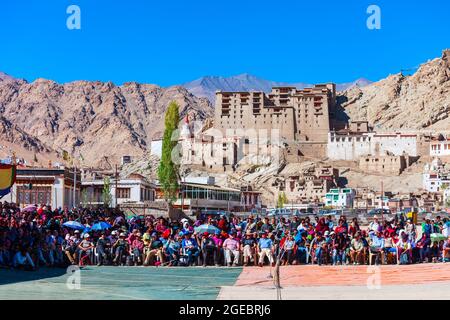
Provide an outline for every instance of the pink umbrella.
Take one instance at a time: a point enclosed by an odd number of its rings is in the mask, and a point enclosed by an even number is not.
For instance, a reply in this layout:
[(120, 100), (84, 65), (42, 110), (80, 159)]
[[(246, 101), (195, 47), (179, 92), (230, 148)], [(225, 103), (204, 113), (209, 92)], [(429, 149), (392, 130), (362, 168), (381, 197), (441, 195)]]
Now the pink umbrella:
[(34, 205), (30, 205), (22, 209), (23, 212), (33, 212), (37, 210), (37, 207)]

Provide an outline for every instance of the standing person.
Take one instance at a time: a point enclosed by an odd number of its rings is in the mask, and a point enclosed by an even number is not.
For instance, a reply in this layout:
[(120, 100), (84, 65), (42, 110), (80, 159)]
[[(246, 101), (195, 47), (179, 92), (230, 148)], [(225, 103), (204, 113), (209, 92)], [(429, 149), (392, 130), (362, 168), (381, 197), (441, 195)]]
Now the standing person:
[(407, 222), (405, 227), (405, 231), (407, 234), (411, 242), (415, 242), (416, 240), (416, 226), (413, 224), (411, 219), (407, 219)]
[(258, 242), (258, 246), (257, 246), (259, 253), (259, 266), (262, 267), (264, 263), (264, 258), (267, 256), (269, 260), (273, 267), (275, 265), (273, 255), (274, 247), (273, 249), (273, 244), (272, 240), (268, 237), (266, 232), (262, 233), (261, 237)]
[(223, 246), (225, 258), (225, 262), (229, 268), (231, 265), (231, 256), (233, 256), (233, 262), (232, 266), (237, 266), (239, 264), (240, 252), (240, 245), (239, 241), (235, 238), (235, 232), (231, 232), (228, 238), (223, 242)]

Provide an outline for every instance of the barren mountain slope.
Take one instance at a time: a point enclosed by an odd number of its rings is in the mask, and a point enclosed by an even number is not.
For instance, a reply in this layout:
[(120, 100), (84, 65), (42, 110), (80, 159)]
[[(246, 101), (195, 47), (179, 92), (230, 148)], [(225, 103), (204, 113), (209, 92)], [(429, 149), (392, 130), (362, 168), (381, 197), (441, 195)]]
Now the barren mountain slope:
[(366, 120), (377, 129), (429, 129), (444, 130), (450, 128), (450, 50), (445, 50), (441, 58), (435, 59), (420, 66), (416, 73), (410, 76), (404, 76), (400, 74), (392, 75), (385, 79), (364, 87), (353, 87), (341, 93), (340, 99), (345, 110), (352, 120)]
[(202, 119), (212, 114), (212, 107), (206, 99), (196, 97), (180, 86), (166, 88), (145, 84), (127, 83), (122, 86), (116, 86), (112, 83), (80, 81), (62, 84), (43, 79), (39, 79), (31, 83), (20, 81), (0, 82), (0, 112), (3, 117), (29, 135), (38, 139), (51, 148), (61, 153), (64, 148), (76, 157), (81, 153), (87, 163), (95, 164), (104, 156), (110, 156), (115, 162), (123, 155), (141, 156), (146, 151), (151, 139), (161, 138), (164, 127), (164, 116), (167, 105), (173, 100), (179, 103), (181, 117), (189, 113), (190, 117)]

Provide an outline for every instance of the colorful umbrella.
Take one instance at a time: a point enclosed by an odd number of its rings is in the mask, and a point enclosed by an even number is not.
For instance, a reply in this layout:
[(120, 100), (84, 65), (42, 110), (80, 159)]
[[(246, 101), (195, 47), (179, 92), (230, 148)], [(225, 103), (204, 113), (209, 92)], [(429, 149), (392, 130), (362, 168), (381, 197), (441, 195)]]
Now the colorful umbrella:
[(221, 231), (218, 228), (212, 225), (206, 224), (204, 224), (199, 226), (194, 229), (198, 234), (206, 232), (212, 234), (213, 234), (217, 231)]
[(102, 221), (101, 222), (95, 223), (91, 228), (91, 230), (95, 231), (99, 231), (111, 228), (112, 227), (109, 223)]
[(446, 237), (442, 234), (438, 233), (432, 233), (430, 236), (432, 242), (438, 242), (442, 240), (446, 240), (448, 238)]
[(73, 229), (83, 230), (85, 229), (85, 225), (84, 227), (81, 223), (74, 221), (68, 221), (64, 223), (63, 226)]

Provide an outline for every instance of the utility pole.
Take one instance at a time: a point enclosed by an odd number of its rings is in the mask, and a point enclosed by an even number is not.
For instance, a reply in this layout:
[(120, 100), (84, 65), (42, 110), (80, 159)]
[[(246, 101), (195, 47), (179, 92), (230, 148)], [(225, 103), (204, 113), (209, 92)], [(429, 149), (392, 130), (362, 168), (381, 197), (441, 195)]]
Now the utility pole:
[(118, 203), (118, 167), (116, 163), (115, 168), (115, 206), (117, 209)]
[(76, 168), (76, 167), (74, 164), (74, 169), (73, 174), (74, 172), (73, 185), (73, 206), (75, 209), (76, 205), (76, 184), (77, 180), (76, 171), (77, 173)]
[(384, 223), (384, 190), (383, 181), (381, 181), (381, 209), (382, 223)]
[(183, 172), (181, 178), (182, 176), (181, 191), (181, 209), (183, 213), (184, 211), (184, 183), (185, 177)]

